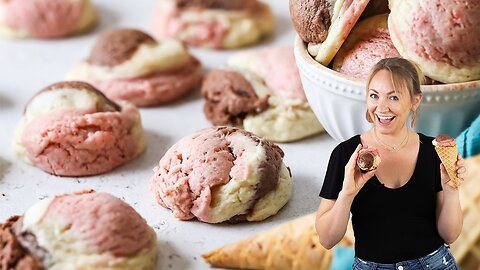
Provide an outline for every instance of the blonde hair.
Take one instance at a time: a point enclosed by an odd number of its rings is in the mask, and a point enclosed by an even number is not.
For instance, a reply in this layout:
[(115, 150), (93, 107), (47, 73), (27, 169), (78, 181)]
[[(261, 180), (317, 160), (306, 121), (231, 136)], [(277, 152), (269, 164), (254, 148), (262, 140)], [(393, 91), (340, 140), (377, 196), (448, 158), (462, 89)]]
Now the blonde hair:
[(370, 83), (372, 79), (376, 74), (378, 72), (382, 70), (386, 70), (390, 72), (395, 92), (401, 95), (406, 90), (410, 96), (413, 101), (414, 97), (422, 94), (420, 86), (424, 81), (424, 77), (421, 71), (418, 66), (406, 59), (402, 58), (394, 57), (396, 58), (386, 58), (379, 61), (372, 69), (368, 78), (366, 82), (366, 93), (368, 93)]

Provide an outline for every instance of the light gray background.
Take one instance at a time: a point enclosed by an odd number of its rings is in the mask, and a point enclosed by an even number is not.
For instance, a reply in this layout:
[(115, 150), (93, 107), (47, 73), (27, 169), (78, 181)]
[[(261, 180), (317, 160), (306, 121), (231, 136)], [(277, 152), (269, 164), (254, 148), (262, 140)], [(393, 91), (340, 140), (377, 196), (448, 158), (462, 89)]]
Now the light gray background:
[[(48, 84), (62, 80), (70, 68), (88, 55), (90, 49), (99, 33), (111, 27), (135, 27), (147, 31), (155, 1), (144, 0), (138, 1), (98, 0), (93, 3), (98, 7), (101, 17), (101, 22), (95, 30), (83, 36), (59, 40), (0, 40), (0, 222), (12, 215), (24, 213), (29, 207), (40, 199), (56, 194), (88, 189), (108, 192), (124, 200), (135, 208), (157, 232), (159, 249), (158, 269), (210, 269), (200, 256), (203, 253), (302, 215), (315, 211), (319, 201), (318, 195), (331, 151), (337, 143), (325, 133), (299, 142), (280, 145), (285, 153), (284, 161), (291, 169), (293, 175), (294, 189), (290, 202), (276, 215), (262, 222), (232, 225), (226, 224), (212, 225), (194, 221), (177, 221), (169, 211), (156, 204), (148, 192), (148, 182), (152, 174), (152, 169), (169, 147), (181, 138), (195, 131), (210, 126), (202, 113), (203, 101), (198, 93), (171, 105), (155, 108), (141, 109), (142, 120), (148, 141), (146, 151), (135, 160), (109, 173), (93, 177), (65, 178), (52, 176), (23, 163), (12, 153), (11, 146), (14, 129), (23, 111), (24, 106), (33, 94)], [(274, 35), (256, 48), (281, 44), (293, 45), (294, 33), (288, 11), (288, 1), (269, 0), (277, 21)], [(194, 55), (198, 57), (208, 69), (224, 64), (228, 56), (236, 51), (219, 51), (192, 49)]]

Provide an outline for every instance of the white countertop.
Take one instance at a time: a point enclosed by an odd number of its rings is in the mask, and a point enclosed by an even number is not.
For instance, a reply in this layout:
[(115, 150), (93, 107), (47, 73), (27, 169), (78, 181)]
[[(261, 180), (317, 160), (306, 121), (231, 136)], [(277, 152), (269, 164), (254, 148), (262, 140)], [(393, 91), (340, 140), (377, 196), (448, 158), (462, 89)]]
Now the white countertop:
[[(203, 101), (198, 93), (171, 105), (154, 108), (141, 109), (142, 120), (148, 141), (146, 151), (135, 160), (108, 173), (99, 176), (74, 178), (56, 177), (23, 163), (12, 152), (11, 145), (14, 129), (23, 112), (24, 106), (31, 96), (47, 85), (62, 80), (70, 68), (88, 55), (89, 50), (100, 32), (112, 27), (134, 27), (147, 30), (155, 1), (145, 0), (136, 1), (99, 0), (93, 1), (100, 10), (101, 22), (95, 31), (82, 36), (59, 40), (0, 40), (0, 223), (13, 214), (22, 214), (35, 202), (47, 196), (86, 189), (108, 192), (123, 199), (137, 210), (157, 232), (159, 249), (158, 269), (209, 269), (208, 264), (204, 263), (201, 254), (299, 216), (315, 211), (319, 201), (318, 195), (331, 151), (337, 143), (325, 133), (302, 141), (279, 145), (285, 152), (284, 163), (292, 169), (294, 188), (291, 200), (278, 214), (262, 222), (235, 225), (229, 224), (212, 225), (194, 221), (180, 221), (175, 219), (169, 211), (156, 204), (148, 190), (148, 181), (153, 174), (152, 169), (170, 146), (186, 135), (210, 125), (203, 115)], [(277, 24), (274, 36), (256, 47), (263, 47), (279, 44), (293, 44), (295, 34), (290, 20), (287, 1), (264, 0), (270, 4), (276, 16)], [(229, 55), (236, 51), (219, 51), (191, 49), (208, 69), (224, 63)]]

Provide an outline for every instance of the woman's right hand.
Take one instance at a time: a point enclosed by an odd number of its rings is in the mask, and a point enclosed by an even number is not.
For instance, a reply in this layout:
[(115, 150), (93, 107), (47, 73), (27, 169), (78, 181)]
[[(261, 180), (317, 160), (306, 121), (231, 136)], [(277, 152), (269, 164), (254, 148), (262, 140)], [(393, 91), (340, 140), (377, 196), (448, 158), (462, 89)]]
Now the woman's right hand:
[(357, 160), (359, 152), (362, 148), (362, 144), (359, 144), (350, 158), (345, 168), (345, 174), (343, 183), (342, 192), (347, 196), (355, 197), (368, 180), (372, 178), (376, 171), (376, 169), (367, 172), (363, 174), (360, 169), (357, 165)]

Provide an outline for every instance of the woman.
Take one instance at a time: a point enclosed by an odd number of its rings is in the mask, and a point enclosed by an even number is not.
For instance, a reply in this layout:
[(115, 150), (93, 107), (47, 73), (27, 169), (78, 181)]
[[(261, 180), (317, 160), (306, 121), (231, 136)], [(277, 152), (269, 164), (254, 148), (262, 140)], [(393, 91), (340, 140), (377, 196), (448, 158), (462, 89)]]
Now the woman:
[[(407, 125), (408, 115), (412, 113), (411, 126), (414, 126), (417, 112), (422, 98), (419, 76), (415, 67), (407, 60), (399, 58), (388, 58), (380, 61), (375, 65), (367, 82), (367, 121), (373, 123), (373, 128), (338, 145), (332, 152), (321, 193), (321, 200), (316, 219), (316, 228), (322, 245), (330, 250), (345, 234), (351, 211), (355, 238), (355, 257), (354, 269), (458, 269), (455, 261), (445, 245), (454, 242), (458, 237), (462, 228), (463, 218), (459, 200), (459, 192), (451, 184), (449, 177), (439, 159), (432, 144), (432, 138), (410, 130)], [(381, 162), (377, 169), (362, 174), (355, 162), (361, 148), (375, 148), (381, 157)], [(460, 179), (464, 178), (466, 171), (463, 160), (459, 154), (457, 165), (457, 174)]]

